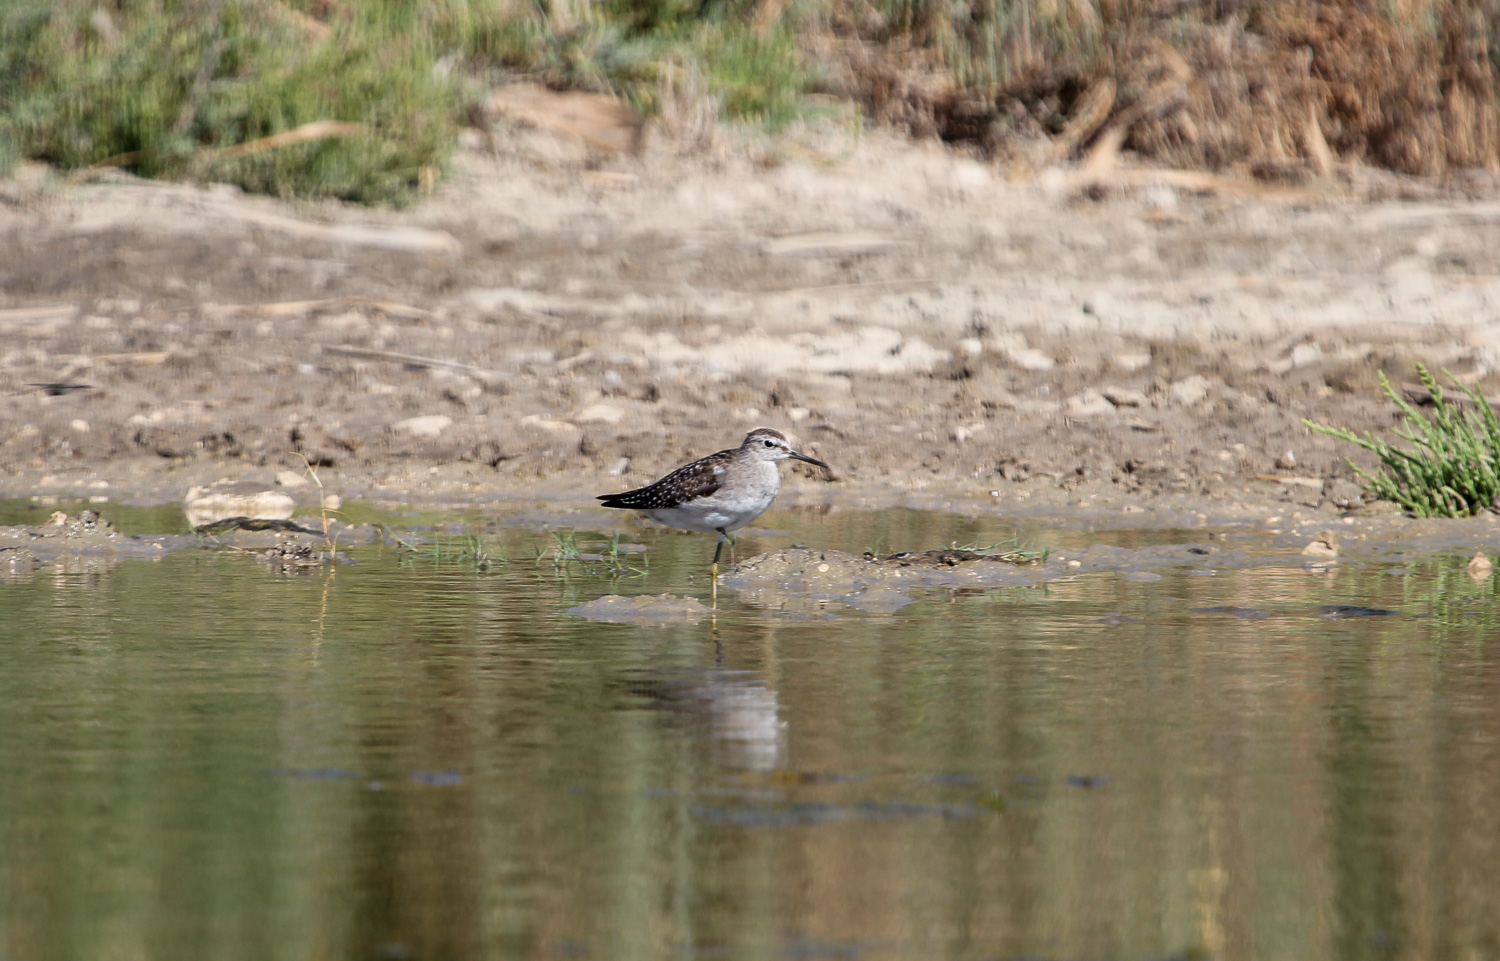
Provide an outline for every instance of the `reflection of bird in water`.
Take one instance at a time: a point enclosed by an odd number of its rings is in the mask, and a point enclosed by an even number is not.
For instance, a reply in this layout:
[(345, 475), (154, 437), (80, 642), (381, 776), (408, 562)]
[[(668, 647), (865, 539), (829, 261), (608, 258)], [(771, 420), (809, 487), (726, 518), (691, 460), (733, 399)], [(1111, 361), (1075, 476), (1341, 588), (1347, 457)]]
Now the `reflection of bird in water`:
[(61, 382), (49, 382), (45, 383), (28, 383), (25, 388), (13, 392), (8, 396), (15, 396), (35, 392), (42, 392), (50, 396), (61, 396), (78, 390), (91, 389), (93, 385), (87, 384), (76, 384)]
[(754, 771), (771, 771), (779, 768), (784, 745), (785, 722), (780, 719), (778, 697), (754, 673), (716, 668), (642, 672), (633, 676), (626, 685), (632, 694), (646, 700), (651, 708), (663, 711), (684, 727), (707, 735), (718, 763), (726, 767)]
[(781, 478), (777, 464), (791, 458), (829, 469), (826, 463), (793, 450), (783, 433), (771, 428), (758, 428), (747, 434), (740, 446), (711, 454), (680, 467), (650, 485), (623, 492), (598, 496), (605, 507), (637, 510), (657, 521), (677, 528), (719, 535), (710, 573), (716, 590), (718, 565), (728, 533), (748, 525), (770, 506), (779, 491)]

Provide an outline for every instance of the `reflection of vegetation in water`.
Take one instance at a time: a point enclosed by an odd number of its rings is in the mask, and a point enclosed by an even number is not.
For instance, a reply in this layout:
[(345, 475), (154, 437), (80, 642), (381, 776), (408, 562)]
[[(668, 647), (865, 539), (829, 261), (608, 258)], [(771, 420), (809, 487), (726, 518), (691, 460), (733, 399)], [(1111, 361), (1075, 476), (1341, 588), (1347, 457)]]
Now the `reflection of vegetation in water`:
[(1466, 409), (1446, 399), (1438, 382), (1420, 363), (1416, 371), (1432, 398), (1434, 409), (1429, 420), (1391, 386), (1384, 373), (1379, 373), (1383, 392), (1406, 415), (1406, 429), (1396, 429), (1396, 435), (1418, 446), (1415, 450), (1402, 450), (1367, 433), (1363, 437), (1346, 428), (1323, 425), (1304, 418), (1303, 423), (1311, 429), (1350, 442), (1376, 454), (1382, 464), (1373, 474), (1348, 461), (1374, 495), (1395, 502), (1420, 517), (1469, 517), (1492, 507), (1500, 490), (1500, 421), (1483, 394), (1444, 371), (1474, 406)]
[(1411, 573), (1402, 579), (1406, 604), (1413, 610), (1425, 608), (1431, 620), (1431, 641), (1440, 645), (1451, 643), (1478, 643), (1491, 636), (1500, 623), (1496, 608), (1495, 579), (1491, 576), (1483, 576), (1477, 579), (1469, 573), (1467, 557), (1439, 556), (1412, 561), (1409, 566)]

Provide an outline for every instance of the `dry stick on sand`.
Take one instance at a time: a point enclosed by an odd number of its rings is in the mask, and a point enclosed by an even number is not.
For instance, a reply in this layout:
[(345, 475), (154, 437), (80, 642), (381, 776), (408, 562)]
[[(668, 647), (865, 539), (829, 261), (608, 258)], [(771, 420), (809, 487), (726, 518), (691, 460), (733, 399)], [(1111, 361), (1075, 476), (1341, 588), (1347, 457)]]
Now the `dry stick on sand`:
[[(356, 136), (369, 131), (364, 125), (342, 121), (323, 120), (308, 123), (295, 128), (242, 144), (219, 148), (206, 146), (193, 154), (194, 162), (206, 163), (235, 158), (282, 147), (336, 137)], [(145, 157), (145, 151), (131, 151), (103, 159), (74, 173), (71, 178), (80, 179), (105, 168), (132, 166)]]
[(337, 298), (299, 301), (272, 302), (260, 304), (206, 304), (199, 308), (184, 308), (188, 310), (200, 309), (217, 314), (240, 314), (262, 317), (278, 317), (297, 316), (321, 310), (366, 307), (402, 319), (430, 321), (443, 319), (437, 312), (397, 302), (387, 301), (356, 295)]
[(343, 345), (326, 345), (322, 348), (325, 353), (337, 355), (387, 361), (411, 365), (448, 369), (465, 374), (486, 383), (495, 382), (502, 378), (499, 372), (457, 362), (425, 357), (397, 352)]
[(1335, 164), (1335, 158), (1321, 130), (1320, 111), (1315, 104), (1309, 103), (1308, 114), (1303, 131), (1303, 143), (1315, 169), (1320, 177), (1326, 179), (1333, 175)]
[(1106, 77), (1088, 88), (1080, 98), (1073, 116), (1062, 131), (1052, 142), (1050, 153), (1053, 162), (1065, 159), (1082, 143), (1092, 136), (1106, 120), (1115, 102), (1117, 91), (1113, 80)]
[(310, 123), (242, 144), (219, 148), (206, 148), (194, 154), (195, 161), (211, 162), (245, 156), (286, 146), (333, 138), (358, 136), (368, 132), (368, 128), (361, 124), (342, 121), (324, 120)]

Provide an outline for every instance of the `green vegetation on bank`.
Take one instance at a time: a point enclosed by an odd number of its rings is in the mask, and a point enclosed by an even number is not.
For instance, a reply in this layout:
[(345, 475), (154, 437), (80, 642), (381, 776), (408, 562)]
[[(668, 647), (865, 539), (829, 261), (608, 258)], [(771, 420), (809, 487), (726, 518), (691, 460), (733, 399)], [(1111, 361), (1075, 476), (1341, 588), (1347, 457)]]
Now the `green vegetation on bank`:
[(484, 88), (523, 75), (555, 86), (622, 93), (649, 109), (664, 88), (691, 74), (720, 103), (723, 116), (780, 126), (795, 116), (808, 83), (795, 44), (783, 24), (759, 33), (733, 26), (740, 10), (707, 6), (681, 10), (667, 20), (628, 0), (591, 10), (587, 21), (564, 25), (534, 4), (507, 0), (385, 0), (336, 6), (292, 0), (155, 0), (126, 4), (17, 0), (0, 12), (0, 175), (23, 156), (71, 169), (99, 165), (124, 167), (146, 177), (211, 179), (282, 196), (334, 197), (368, 203), (400, 203), (437, 179), (460, 127), (478, 110)]
[(554, 87), (620, 94), (649, 114), (673, 104), (700, 117), (781, 129), (830, 95), (857, 105), (878, 122), (1034, 161), (1127, 149), (1169, 166), (1242, 169), (1282, 178), (1298, 168), (1333, 175), (1344, 160), (1427, 176), (1495, 165), (1500, 154), (1500, 0), (1424, 0), (1396, 5), (1353, 0), (1240, 0), (1185, 4), (1175, 0), (977, 0), (945, 4), (929, 0), (314, 0), (9, 0), (0, 6), (0, 176), (23, 157), (69, 169), (110, 164), (152, 177), (218, 180), (276, 194), (398, 204), (438, 178), (460, 128), (478, 116), (487, 90), (521, 77)]
[(1453, 383), (1465, 394), (1472, 406), (1462, 407), (1445, 398), (1441, 387), (1425, 367), (1417, 366), (1419, 377), (1432, 398), (1433, 411), (1429, 419), (1391, 387), (1383, 372), (1380, 376), (1383, 391), (1406, 416), (1406, 428), (1395, 430), (1397, 436), (1418, 446), (1406, 451), (1368, 434), (1361, 436), (1348, 429), (1328, 426), (1304, 419), (1303, 423), (1311, 429), (1355, 444), (1376, 454), (1382, 465), (1372, 474), (1349, 462), (1364, 480), (1366, 488), (1382, 498), (1392, 501), (1420, 517), (1469, 517), (1491, 508), (1500, 492), (1500, 421), (1485, 396), (1448, 374)]

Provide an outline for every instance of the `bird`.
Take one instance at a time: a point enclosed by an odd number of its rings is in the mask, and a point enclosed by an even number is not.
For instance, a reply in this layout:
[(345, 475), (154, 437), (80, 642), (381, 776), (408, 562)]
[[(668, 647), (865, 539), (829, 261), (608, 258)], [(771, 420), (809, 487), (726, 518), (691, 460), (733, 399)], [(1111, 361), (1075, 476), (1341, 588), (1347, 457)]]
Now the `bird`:
[(716, 596), (718, 565), (729, 533), (750, 524), (770, 506), (779, 491), (781, 479), (778, 462), (793, 458), (831, 471), (828, 464), (794, 450), (784, 435), (776, 429), (763, 427), (750, 430), (739, 447), (718, 451), (680, 467), (651, 484), (624, 492), (596, 495), (604, 507), (636, 510), (663, 524), (685, 530), (717, 534), (717, 544), (710, 570)]

